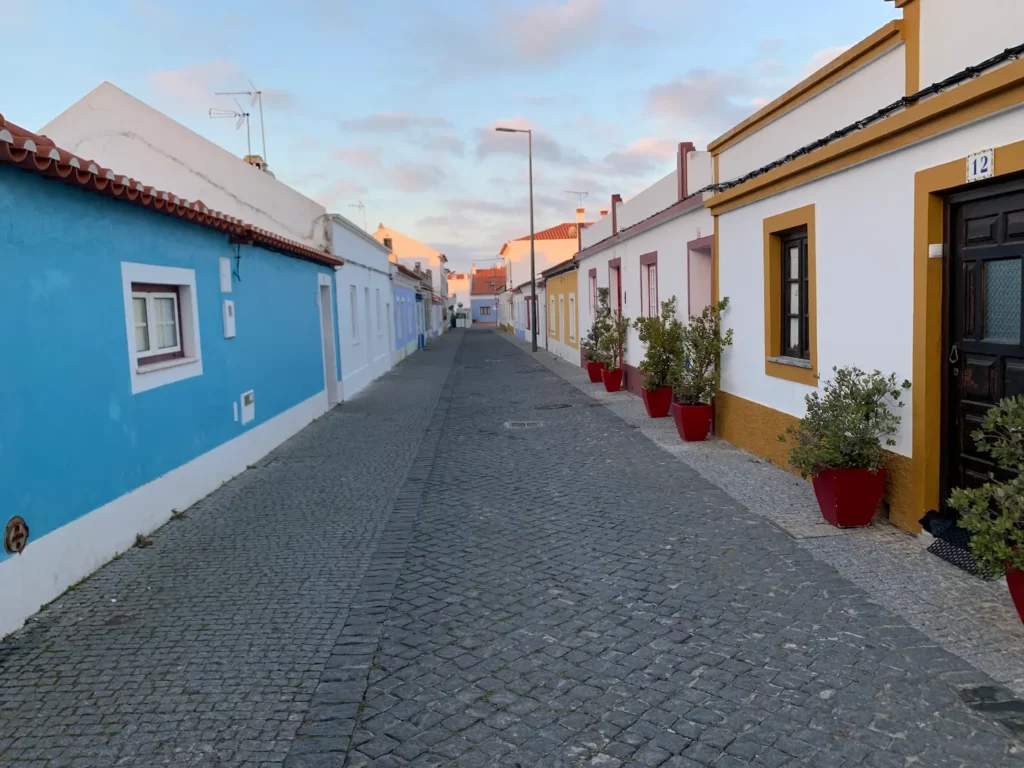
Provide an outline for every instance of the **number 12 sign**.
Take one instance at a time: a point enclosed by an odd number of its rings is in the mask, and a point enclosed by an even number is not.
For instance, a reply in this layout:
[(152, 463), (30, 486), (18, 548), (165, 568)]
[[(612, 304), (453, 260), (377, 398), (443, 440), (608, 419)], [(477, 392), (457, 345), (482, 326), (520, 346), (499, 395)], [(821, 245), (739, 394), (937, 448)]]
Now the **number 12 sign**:
[(970, 154), (967, 158), (967, 177), (966, 181), (969, 183), (976, 181), (994, 177), (994, 149), (988, 149)]

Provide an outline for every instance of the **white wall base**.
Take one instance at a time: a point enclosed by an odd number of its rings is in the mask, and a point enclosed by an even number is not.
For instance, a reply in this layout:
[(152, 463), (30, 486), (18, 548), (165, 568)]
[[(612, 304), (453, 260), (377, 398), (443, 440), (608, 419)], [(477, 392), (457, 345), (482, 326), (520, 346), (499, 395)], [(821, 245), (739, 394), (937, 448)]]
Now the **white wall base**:
[(41, 607), (133, 545), (137, 533), (149, 533), (169, 520), (173, 510), (183, 510), (218, 488), (327, 411), (326, 391), (322, 391), (290, 409), (160, 477), (86, 514), (37, 540), (31, 540), (24, 552), (0, 562), (0, 604), (5, 608), (0, 614), (0, 638), (16, 630)]
[(368, 386), (373, 381), (389, 371), (391, 367), (391, 350), (381, 353), (370, 365), (366, 365), (344, 377), (344, 361), (343, 365), (343, 378), (340, 387), (342, 401), (350, 399)]

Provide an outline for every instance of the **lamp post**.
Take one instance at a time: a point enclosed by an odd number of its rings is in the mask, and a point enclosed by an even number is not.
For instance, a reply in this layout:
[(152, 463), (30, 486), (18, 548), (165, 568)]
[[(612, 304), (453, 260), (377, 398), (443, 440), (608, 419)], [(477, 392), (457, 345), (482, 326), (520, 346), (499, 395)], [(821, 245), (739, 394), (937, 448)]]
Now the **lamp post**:
[(536, 304), (537, 299), (536, 290), (534, 232), (533, 190), (532, 175), (532, 129), (519, 129), (507, 127), (496, 127), (495, 130), (499, 132), (520, 133), (526, 133), (528, 137), (529, 190), (530, 222), (531, 305), (529, 309), (531, 325), (531, 350), (536, 353), (538, 349), (537, 340), (537, 319), (538, 315)]

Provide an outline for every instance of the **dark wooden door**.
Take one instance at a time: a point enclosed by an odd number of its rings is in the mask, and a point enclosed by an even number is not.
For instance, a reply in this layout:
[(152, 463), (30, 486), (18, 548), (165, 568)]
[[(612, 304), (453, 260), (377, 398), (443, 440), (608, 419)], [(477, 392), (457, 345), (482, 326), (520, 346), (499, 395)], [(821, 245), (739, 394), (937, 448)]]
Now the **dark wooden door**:
[(971, 194), (952, 199), (950, 214), (952, 253), (949, 273), (947, 355), (947, 458), (945, 492), (957, 487), (974, 487), (986, 481), (994, 466), (988, 456), (977, 451), (971, 433), (979, 427), (987, 411), (1002, 398), (1024, 393), (1024, 322), (1022, 316), (1022, 266), (1024, 262), (1024, 190), (1019, 184), (999, 190)]

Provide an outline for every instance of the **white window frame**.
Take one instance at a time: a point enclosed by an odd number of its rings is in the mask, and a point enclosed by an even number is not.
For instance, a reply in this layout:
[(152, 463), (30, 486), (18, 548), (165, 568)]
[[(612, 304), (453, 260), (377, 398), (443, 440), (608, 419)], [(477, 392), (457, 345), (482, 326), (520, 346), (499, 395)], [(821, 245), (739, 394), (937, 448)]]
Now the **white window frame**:
[[(157, 292), (133, 291), (132, 299), (141, 299), (146, 302), (146, 327), (149, 349), (145, 351), (137, 351), (136, 356), (140, 366), (145, 366), (144, 360), (151, 357), (176, 353), (182, 350), (181, 320), (178, 306), (179, 302), (179, 295), (175, 292)], [(155, 303), (159, 299), (171, 300), (174, 310), (174, 323), (176, 342), (173, 346), (161, 348), (157, 346)], [(133, 331), (136, 326), (134, 320), (134, 306), (133, 309)]]
[[(203, 374), (195, 270), (129, 262), (121, 262), (121, 268), (123, 297), (126, 327), (128, 362), (132, 395)], [(176, 317), (179, 346), (175, 349), (169, 348), (139, 353), (135, 346), (134, 298), (144, 294), (133, 291), (132, 285), (139, 283), (174, 286), (177, 290)], [(149, 364), (144, 363), (147, 357), (181, 350), (183, 357)], [(150, 326), (153, 315), (148, 315), (147, 322)], [(162, 294), (169, 298), (175, 294)]]
[(549, 336), (556, 339), (558, 338), (557, 331), (556, 298), (555, 296), (551, 296), (549, 302), (549, 317), (548, 324)]
[(556, 319), (555, 318), (557, 338), (562, 341), (561, 333), (564, 325), (564, 316), (565, 300), (564, 295), (558, 295), (558, 305)]
[(574, 293), (570, 293), (568, 297), (569, 307), (569, 316), (568, 333), (569, 341), (576, 341), (576, 297)]
[(378, 337), (382, 337), (383, 333), (382, 309), (380, 288), (376, 288), (376, 303), (377, 325)]
[(644, 279), (643, 284), (646, 289), (646, 315), (649, 317), (655, 317), (660, 315), (657, 276), (657, 262), (645, 265), (644, 270)]

